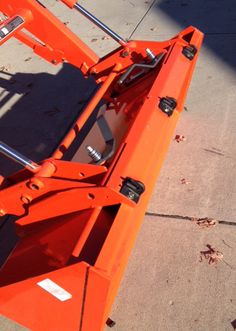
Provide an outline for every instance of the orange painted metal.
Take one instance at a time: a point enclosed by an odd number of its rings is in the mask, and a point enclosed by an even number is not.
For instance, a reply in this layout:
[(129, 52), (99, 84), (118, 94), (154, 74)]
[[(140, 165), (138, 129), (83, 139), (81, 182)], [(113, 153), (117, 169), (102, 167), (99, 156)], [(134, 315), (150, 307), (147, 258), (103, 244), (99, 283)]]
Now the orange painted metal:
[[(12, 214), (20, 216), (15, 225), (15, 230), (19, 237), (18, 243), (0, 269), (0, 313), (34, 331), (74, 331), (99, 331), (103, 330), (116, 294), (150, 197), (178, 119), (183, 108), (185, 98), (203, 38), (202, 33), (193, 27), (188, 28), (172, 39), (164, 42), (132, 41), (100, 59), (49, 12), (36, 1), (30, 0), (0, 0), (0, 9), (11, 18), (23, 9), (31, 13), (33, 19), (29, 25), (25, 20), (24, 27), (43, 42), (36, 41), (17, 28), (12, 34), (48, 61), (61, 62), (65, 60), (80, 68), (87, 75), (92, 73), (98, 85), (98, 90), (86, 107), (69, 132), (49, 159), (42, 161), (36, 173), (24, 170), (1, 180), (0, 195), (0, 215)], [(124, 115), (126, 130), (112, 156), (101, 165), (61, 160), (72, 144), (80, 135), (81, 130), (95, 110), (101, 100), (106, 106), (106, 111)], [(44, 279), (50, 279), (72, 295), (67, 301), (62, 302), (36, 284)], [(128, 177), (143, 184), (145, 188), (138, 201), (134, 200), (132, 194), (125, 195), (122, 190)], [(176, 107), (169, 116), (160, 106), (160, 101), (169, 96), (176, 101)], [(119, 80), (133, 64), (148, 64), (148, 69), (135, 69), (125, 82), (120, 85)], [(147, 54), (147, 47), (156, 56), (163, 54), (162, 60), (154, 66)], [(186, 48), (194, 49), (195, 55), (190, 59), (184, 53)], [(73, 7), (74, 1), (64, 1), (69, 7)]]
[(10, 18), (19, 13), (22, 9), (32, 15), (32, 22), (25, 22), (23, 27), (34, 36), (34, 38), (24, 32), (15, 33), (14, 36), (32, 48), (34, 52), (46, 60), (54, 64), (57, 64), (66, 61), (80, 68), (83, 72), (87, 72), (88, 68), (98, 62), (99, 59), (97, 55), (73, 33), (59, 20), (42, 5), (38, 2), (34, 0), (0, 0), (0, 10)]
[(70, 8), (72, 9), (76, 3), (76, 1), (74, 0), (60, 0)]
[(17, 13), (9, 19), (7, 19), (3, 22), (5, 23), (0, 24), (0, 29), (3, 27), (12, 20), (13, 20), (17, 17), (21, 17), (23, 20), (22, 24), (18, 25), (20, 26), (15, 29), (15, 30), (11, 32), (4, 38), (0, 40), (0, 45), (1, 45), (9, 39), (14, 35), (20, 30), (22, 29), (33, 20), (32, 13), (28, 10), (24, 9), (20, 9)]

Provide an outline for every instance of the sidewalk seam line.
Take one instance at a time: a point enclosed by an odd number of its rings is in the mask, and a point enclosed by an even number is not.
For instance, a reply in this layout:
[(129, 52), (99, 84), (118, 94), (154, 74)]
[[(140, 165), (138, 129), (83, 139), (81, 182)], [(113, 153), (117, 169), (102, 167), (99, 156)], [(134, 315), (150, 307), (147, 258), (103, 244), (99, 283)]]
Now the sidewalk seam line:
[(130, 39), (134, 34), (137, 30), (138, 28), (145, 18), (156, 2), (156, 0), (154, 0), (151, 4), (150, 6), (143, 16), (137, 24), (133, 31), (128, 38), (129, 41)]
[[(171, 214), (164, 214), (151, 212), (147, 212), (146, 211), (145, 216), (159, 217), (164, 218), (168, 218), (182, 220), (193, 221), (191, 220), (195, 217), (186, 216)], [(220, 224), (228, 225), (232, 226), (236, 226), (236, 222), (221, 220), (215, 220)]]

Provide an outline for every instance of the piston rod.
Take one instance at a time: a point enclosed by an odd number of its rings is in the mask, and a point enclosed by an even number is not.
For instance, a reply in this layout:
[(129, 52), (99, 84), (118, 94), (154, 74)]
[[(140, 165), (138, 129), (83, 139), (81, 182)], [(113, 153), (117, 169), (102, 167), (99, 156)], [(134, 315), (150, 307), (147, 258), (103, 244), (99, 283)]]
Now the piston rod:
[(39, 165), (33, 161), (23, 155), (6, 144), (2, 142), (0, 142), (0, 153), (11, 159), (17, 163), (22, 165), (27, 169), (30, 171), (35, 172), (40, 169), (40, 165)]
[(75, 3), (74, 8), (77, 10), (87, 18), (101, 29), (112, 38), (123, 46), (127, 45), (127, 42), (121, 37), (113, 31), (107, 26), (93, 15), (80, 5), (81, 4)]

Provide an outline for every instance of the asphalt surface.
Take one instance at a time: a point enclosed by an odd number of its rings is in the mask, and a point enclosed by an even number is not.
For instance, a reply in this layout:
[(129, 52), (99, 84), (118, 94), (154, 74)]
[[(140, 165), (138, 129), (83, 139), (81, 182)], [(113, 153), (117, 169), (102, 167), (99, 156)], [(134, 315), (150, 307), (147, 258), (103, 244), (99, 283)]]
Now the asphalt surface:
[[(185, 136), (185, 140), (179, 143), (173, 140), (149, 205), (145, 219), (133, 252), (111, 315), (116, 322), (115, 331), (230, 331), (236, 329), (236, 165), (236, 75), (236, 0), (215, 1), (209, 0), (190, 1), (168, 0), (164, 1), (124, 0), (102, 0), (95, 2), (91, 0), (79, 2), (125, 38), (152, 40), (164, 40), (170, 38), (189, 25), (194, 25), (205, 33), (205, 40), (186, 101), (186, 109), (183, 113), (176, 130), (176, 134)], [(1, 74), (0, 86), (1, 98), (0, 122), (1, 139), (30, 156), (37, 161), (46, 156), (70, 123), (72, 115), (65, 112), (68, 107), (76, 117), (78, 97), (74, 88), (79, 85), (81, 97), (89, 97), (89, 88), (74, 69), (68, 66), (54, 67), (35, 56), (31, 51), (13, 40), (1, 46), (0, 59), (2, 68), (13, 81), (9, 94), (6, 74)], [(116, 46), (110, 39), (104, 38), (105, 34), (86, 22), (78, 13), (68, 10), (61, 4), (53, 0), (43, 0), (45, 4), (100, 55), (104, 55)], [(200, 253), (209, 251), (209, 245), (222, 253), (217, 264), (210, 264), (205, 255)], [(204, 227), (199, 226), (196, 221), (190, 221), (192, 217), (197, 219), (208, 218), (216, 220), (216, 226)], [(0, 331), (21, 330), (23, 329), (2, 318), (0, 325)], [(6, 172), (16, 170), (12, 167), (6, 166), (5, 159), (0, 159), (0, 167)], [(30, 88), (31, 92), (27, 98), (23, 97)], [(63, 90), (67, 92), (66, 100)]]

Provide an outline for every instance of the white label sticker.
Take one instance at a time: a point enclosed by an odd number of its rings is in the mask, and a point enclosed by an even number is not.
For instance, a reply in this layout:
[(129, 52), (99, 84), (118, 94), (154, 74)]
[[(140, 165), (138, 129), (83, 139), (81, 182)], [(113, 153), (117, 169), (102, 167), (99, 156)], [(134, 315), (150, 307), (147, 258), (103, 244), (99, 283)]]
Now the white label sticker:
[(5, 27), (0, 30), (6, 35), (9, 33), (9, 30)]
[(61, 301), (65, 301), (70, 299), (72, 298), (72, 294), (71, 294), (61, 287), (51, 280), (49, 279), (45, 279), (45, 280), (38, 282), (37, 285), (38, 285), (45, 290)]

